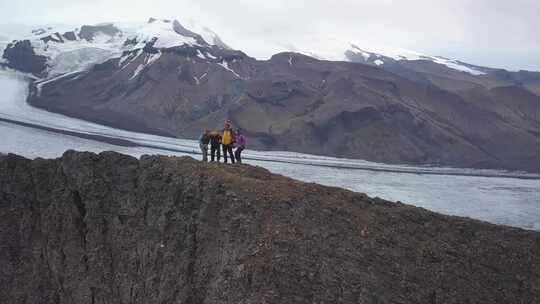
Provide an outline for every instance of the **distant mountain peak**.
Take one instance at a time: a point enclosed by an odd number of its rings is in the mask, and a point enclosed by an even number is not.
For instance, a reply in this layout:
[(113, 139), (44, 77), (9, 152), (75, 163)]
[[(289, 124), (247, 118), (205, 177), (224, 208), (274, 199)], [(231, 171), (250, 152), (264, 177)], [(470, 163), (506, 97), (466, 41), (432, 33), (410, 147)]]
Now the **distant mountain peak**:
[(344, 61), (355, 62), (378, 66), (383, 66), (390, 63), (402, 63), (410, 61), (429, 61), (433, 63), (445, 66), (450, 69), (478, 76), (486, 74), (483, 68), (440, 56), (432, 56), (401, 48), (397, 48), (385, 46), (363, 46), (359, 43), (335, 39), (325, 39), (320, 37), (316, 37), (306, 41), (293, 44), (281, 44), (288, 51), (292, 51), (304, 54), (318, 59), (334, 61)]
[[(69, 26), (47, 26), (37, 27), (18, 37), (12, 42), (6, 43), (6, 49), (18, 47), (19, 51), (9, 51), (1, 55), (8, 56), (3, 61), (16, 70), (22, 68), (26, 72), (43, 77), (48, 77), (75, 71), (84, 70), (93, 65), (115, 57), (119, 57), (126, 51), (145, 48), (149, 45), (156, 50), (186, 46), (202, 47), (206, 48), (215, 47), (226, 49), (230, 49), (215, 32), (192, 21), (187, 25), (177, 20), (161, 19), (153, 17), (144, 22), (135, 25), (125, 26), (110, 22), (91, 25)], [(18, 44), (17, 41), (29, 41), (24, 44)], [(29, 66), (28, 62), (37, 62)], [(35, 60), (38, 55), (40, 60)]]
[(130, 36), (133, 41), (134, 38), (137, 43), (135, 47), (141, 48), (148, 43), (152, 42), (155, 48), (168, 48), (185, 45), (194, 45), (204, 43), (204, 40), (198, 40), (196, 34), (186, 29), (177, 21), (171, 22), (167, 20), (158, 19), (154, 18), (150, 18), (149, 22), (136, 29), (134, 33)]
[(154, 41), (154, 48), (168, 48), (186, 45), (191, 46), (217, 46), (226, 49), (230, 49), (214, 31), (210, 30), (208, 27), (199, 25), (193, 22), (187, 25), (178, 20), (160, 19), (152, 17), (146, 23), (139, 26), (131, 35), (130, 39), (140, 44), (136, 47), (142, 47), (140, 45)]
[(402, 49), (384, 47), (380, 48), (361, 48), (351, 42), (351, 47), (343, 52), (347, 61), (358, 62), (370, 64), (374, 64), (378, 66), (386, 64), (389, 61), (393, 62), (408, 61), (428, 61), (445, 66), (451, 69), (477, 76), (485, 75), (486, 74), (481, 68), (452, 59), (441, 56), (430, 56), (418, 52)]

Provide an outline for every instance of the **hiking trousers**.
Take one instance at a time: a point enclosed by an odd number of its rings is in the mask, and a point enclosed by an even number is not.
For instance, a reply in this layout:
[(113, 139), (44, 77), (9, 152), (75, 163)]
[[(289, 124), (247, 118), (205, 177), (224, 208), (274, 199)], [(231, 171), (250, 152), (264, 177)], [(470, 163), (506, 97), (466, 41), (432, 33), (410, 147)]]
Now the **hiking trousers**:
[(235, 156), (236, 160), (238, 163), (242, 163), (241, 155), (242, 151), (246, 148), (242, 147), (238, 147), (235, 151)]
[(211, 145), (211, 161), (214, 162), (216, 154), (217, 154), (217, 161), (219, 162), (221, 157), (220, 146), (221, 145)]
[(223, 149), (224, 162), (227, 163), (228, 161), (228, 153), (230, 157), (231, 159), (231, 161), (234, 165), (235, 161), (235, 157), (233, 153), (233, 148), (232, 144), (228, 144), (230, 145), (222, 145)]

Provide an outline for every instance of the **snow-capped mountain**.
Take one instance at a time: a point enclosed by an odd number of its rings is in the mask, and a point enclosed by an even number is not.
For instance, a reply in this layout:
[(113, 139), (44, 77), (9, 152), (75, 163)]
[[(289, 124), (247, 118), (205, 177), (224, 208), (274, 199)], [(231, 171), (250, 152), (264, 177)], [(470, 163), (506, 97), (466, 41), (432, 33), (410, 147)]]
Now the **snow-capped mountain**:
[(471, 74), (476, 76), (485, 75), (489, 69), (465, 63), (460, 61), (439, 56), (432, 56), (409, 50), (400, 48), (394, 48), (386, 46), (362, 46), (358, 43), (333, 39), (325, 39), (317, 38), (303, 42), (298, 45), (289, 43), (283, 44), (286, 50), (301, 53), (321, 60), (340, 61), (358, 62), (383, 67), (390, 64), (401, 63), (409, 61), (429, 61), (437, 64), (442, 65), (454, 70)]
[[(147, 22), (135, 24), (112, 23), (93, 25), (76, 26), (58, 25), (39, 27), (31, 29), (25, 28), (0, 28), (0, 51), (3, 55), (0, 62), (12, 68), (39, 76), (40, 78), (51, 77), (75, 71), (85, 70), (97, 63), (104, 62), (108, 59), (122, 56), (124, 52), (143, 48), (148, 45), (158, 49), (172, 48), (181, 46), (202, 47), (216, 47), (224, 49), (230, 49), (214, 31), (191, 20), (182, 21), (150, 18)], [(279, 43), (280, 47), (269, 48), (301, 53), (321, 60), (354, 62), (376, 66), (399, 74), (402, 68), (417, 71), (416, 63), (430, 63), (444, 73), (444, 69), (474, 76), (483, 76), (497, 70), (465, 63), (457, 60), (436, 56), (432, 56), (404, 49), (376, 46), (368, 46), (358, 43), (330, 38), (317, 37), (291, 43)]]
[(384, 48), (370, 49), (363, 49), (354, 44), (350, 44), (350, 46), (344, 53), (347, 61), (358, 62), (372, 64), (379, 66), (394, 62), (423, 60), (446, 66), (448, 68), (478, 76), (486, 74), (482, 67), (478, 67), (455, 60), (439, 56), (431, 56), (412, 51), (401, 49)]
[[(298, 43), (290, 47), (293, 52), (276, 54), (269, 59), (259, 60), (234, 49), (229, 49), (212, 30), (181, 21), (151, 19), (142, 25), (105, 24), (86, 26), (66, 31), (53, 27), (35, 29), (28, 38), (10, 42), (4, 54), (4, 65), (40, 77), (30, 89), (29, 103), (47, 110), (128, 130), (189, 138), (197, 137), (201, 130), (229, 118), (236, 126), (249, 131), (252, 145), (262, 149), (278, 149), (372, 160), (380, 162), (506, 168), (524, 170), (540, 170), (540, 140), (538, 126), (538, 109), (540, 94), (540, 72), (511, 72), (474, 66), (453, 60), (396, 49), (360, 47), (360, 44), (339, 43), (329, 40), (309, 45)], [(513, 141), (509, 150), (509, 137)]]
[(229, 48), (221, 40), (217, 34), (206, 27), (200, 26), (192, 23), (193, 29), (184, 27), (178, 20), (172, 20), (150, 18), (148, 22), (134, 29), (132, 33), (125, 31), (131, 35), (125, 43), (129, 46), (131, 43), (131, 48), (139, 48), (143, 47), (148, 43), (152, 43), (153, 47), (159, 49), (169, 48), (186, 45), (189, 46), (210, 46), (214, 45), (225, 48)]
[(9, 67), (41, 77), (52, 77), (71, 72), (85, 70), (94, 65), (116, 57), (121, 57), (124, 53), (149, 46), (155, 49), (163, 49), (184, 46), (190, 46), (228, 48), (216, 33), (206, 27), (190, 23), (198, 32), (193, 31), (185, 27), (178, 20), (171, 20), (150, 18), (146, 23), (125, 27), (120, 24), (109, 23), (94, 25), (85, 25), (68, 31), (65, 27), (55, 27), (51, 26), (35, 28), (29, 33), (16, 40), (7, 43), (8, 36), (1, 43), (4, 63)]
[(64, 73), (87, 68), (91, 65), (107, 59), (120, 52), (124, 34), (112, 24), (102, 24), (93, 26), (84, 26), (70, 30), (65, 27), (55, 27), (49, 26), (36, 28), (22, 37), (7, 44), (3, 57), (9, 67), (25, 72), (43, 76), (53, 76)]

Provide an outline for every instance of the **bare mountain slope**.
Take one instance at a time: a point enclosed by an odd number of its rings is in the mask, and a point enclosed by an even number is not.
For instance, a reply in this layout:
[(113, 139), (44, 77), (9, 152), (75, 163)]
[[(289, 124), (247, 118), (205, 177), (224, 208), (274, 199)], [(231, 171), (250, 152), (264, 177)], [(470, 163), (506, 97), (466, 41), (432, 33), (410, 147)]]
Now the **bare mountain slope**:
[(407, 79), (379, 68), (355, 63), (322, 61), (299, 54), (289, 53), (278, 54), (267, 61), (258, 61), (240, 52), (217, 48), (182, 46), (159, 50), (151, 47), (125, 54), (123, 58), (113, 59), (86, 72), (68, 76), (42, 86), (29, 100), (33, 105), (66, 114), (125, 128), (193, 138), (205, 127), (219, 127), (223, 119), (232, 119), (235, 125), (246, 130), (256, 148), (287, 150), (365, 159), (384, 162), (501, 168), (540, 171), (540, 97), (523, 86), (514, 85), (491, 88), (474, 83), (469, 87), (453, 89)]

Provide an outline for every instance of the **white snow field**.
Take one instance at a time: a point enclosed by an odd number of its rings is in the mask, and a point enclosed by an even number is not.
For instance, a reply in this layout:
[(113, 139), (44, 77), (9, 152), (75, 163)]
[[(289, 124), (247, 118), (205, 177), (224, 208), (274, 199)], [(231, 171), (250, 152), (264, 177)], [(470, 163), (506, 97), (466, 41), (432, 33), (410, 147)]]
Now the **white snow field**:
[(169, 48), (177, 46), (186, 45), (196, 45), (197, 43), (194, 38), (181, 35), (174, 31), (171, 21), (167, 22), (160, 20), (155, 21), (144, 25), (138, 28), (133, 38), (136, 38), (139, 43), (135, 48), (142, 48), (147, 42), (151, 41), (154, 37), (158, 39), (154, 42), (154, 47), (159, 48)]
[[(540, 231), (540, 175), (502, 171), (386, 165), (359, 160), (342, 159), (287, 152), (269, 152), (247, 151), (245, 155), (247, 163), (264, 167), (275, 173), (281, 174), (304, 181), (345, 188), (394, 201), (399, 201), (445, 214), (470, 217), (490, 222)], [(0, 121), (0, 133), (2, 137), (0, 144), (0, 152), (19, 154), (29, 158), (42, 157), (50, 158), (59, 156), (68, 149), (97, 152), (110, 150), (132, 155), (138, 157), (144, 154), (189, 155), (197, 158), (198, 149), (195, 141), (170, 138), (139, 133), (116, 129), (38, 109), (27, 104), (28, 82), (24, 76), (11, 72), (0, 72), (0, 118), (31, 125), (23, 126), (10, 122)], [(81, 134), (128, 140), (134, 143), (136, 147), (125, 147), (63, 134), (53, 130), (46, 131), (39, 128), (44, 127)]]

